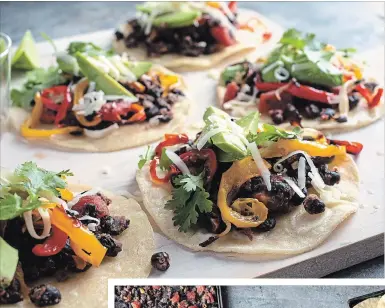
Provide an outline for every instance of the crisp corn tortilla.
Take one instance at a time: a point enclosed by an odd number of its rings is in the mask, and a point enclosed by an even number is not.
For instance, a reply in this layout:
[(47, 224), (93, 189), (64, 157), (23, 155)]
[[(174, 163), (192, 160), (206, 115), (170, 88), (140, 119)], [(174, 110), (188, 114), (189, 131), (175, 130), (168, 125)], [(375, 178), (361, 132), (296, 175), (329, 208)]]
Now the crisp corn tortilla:
[[(187, 95), (173, 106), (173, 112), (174, 118), (168, 123), (152, 126), (147, 122), (120, 126), (119, 128), (103, 138), (97, 139), (90, 138), (86, 136), (74, 136), (69, 134), (63, 135), (55, 135), (49, 138), (27, 138), (33, 142), (60, 149), (67, 150), (90, 152), (112, 152), (144, 145), (161, 139), (165, 133), (169, 133), (182, 130), (186, 121), (191, 105), (187, 92), (187, 88), (182, 76), (178, 75), (181, 81), (180, 89)], [(20, 108), (11, 108), (10, 113), (11, 125), (14, 129), (19, 130), (22, 123), (29, 113)], [(158, 65), (152, 67), (152, 71), (161, 72), (168, 74), (176, 74)]]
[[(127, 48), (124, 43), (124, 40), (117, 40), (116, 37), (113, 38), (112, 45), (115, 51), (120, 54), (126, 51), (129, 55), (141, 60), (150, 61), (178, 71), (182, 71), (201, 70), (210, 68), (218, 64), (222, 65), (224, 61), (230, 63), (237, 60), (242, 59), (249, 53), (253, 51), (262, 45), (262, 33), (269, 30), (265, 24), (262, 17), (257, 13), (244, 11), (239, 13), (238, 20), (246, 21), (253, 17), (259, 19), (261, 23), (261, 30), (254, 33), (243, 30), (238, 30), (236, 36), (238, 43), (232, 46), (227, 47), (220, 51), (209, 55), (201, 55), (197, 57), (192, 57), (176, 54), (168, 54), (155, 57), (147, 57), (145, 48)], [(121, 30), (123, 33), (127, 33), (127, 24), (121, 25)]]
[(379, 303), (380, 299), (378, 298), (369, 298), (358, 304), (353, 307), (356, 308), (380, 308), (384, 306), (379, 306)]
[[(62, 297), (60, 304), (54, 306), (57, 307), (66, 307), (89, 308), (92, 303), (98, 303), (98, 307), (107, 307), (108, 292), (108, 278), (147, 278), (151, 270), (151, 257), (155, 249), (153, 231), (146, 215), (142, 210), (139, 204), (134, 200), (115, 195), (107, 191), (102, 192), (113, 201), (109, 207), (111, 215), (123, 215), (130, 219), (130, 226), (120, 236), (116, 237), (122, 244), (123, 251), (119, 253), (117, 257), (106, 257), (99, 268), (92, 267), (87, 271), (83, 273), (75, 273), (66, 281), (58, 283), (54, 277), (50, 277), (49, 280), (39, 281), (29, 286), (35, 286), (41, 283), (49, 283), (55, 286), (60, 290)], [(35, 308), (36, 306), (30, 302), (28, 294), (24, 294), (24, 301), (19, 303), (5, 306), (10, 308), (15, 307)], [(78, 193), (90, 189), (90, 187), (82, 185), (69, 185), (69, 190)]]
[(343, 194), (340, 201), (333, 203), (326, 203), (327, 208), (323, 214), (309, 215), (301, 204), (289, 213), (279, 217), (276, 226), (272, 231), (263, 233), (255, 233), (252, 241), (237, 232), (231, 232), (208, 246), (204, 248), (198, 245), (213, 235), (201, 229), (195, 232), (182, 233), (172, 224), (173, 211), (164, 209), (166, 203), (171, 197), (170, 188), (166, 186), (159, 186), (151, 182), (148, 164), (138, 171), (136, 177), (139, 187), (142, 193), (144, 206), (164, 234), (176, 242), (193, 250), (200, 251), (211, 251), (232, 254), (253, 255), (259, 257), (266, 257), (270, 258), (281, 257), (303, 253), (313, 249), (325, 241), (335, 228), (357, 210), (358, 204), (359, 178), (357, 166), (351, 157), (347, 155), (342, 155), (329, 164), (329, 168), (337, 167), (341, 175), (341, 182), (334, 186)]
[[(382, 118), (385, 113), (384, 97), (382, 97), (381, 102), (378, 106), (372, 109), (368, 109), (366, 101), (362, 98), (356, 108), (348, 112), (348, 121), (344, 123), (339, 123), (334, 120), (322, 121), (319, 119), (303, 119), (301, 123), (303, 127), (313, 128), (323, 131), (337, 132), (346, 131), (351, 131), (371, 124)], [(368, 70), (368, 76), (375, 76), (377, 81), (383, 86), (384, 74), (383, 68), (384, 66), (384, 52), (383, 48), (374, 50), (368, 53), (362, 58), (369, 59), (375, 59), (376, 65), (372, 65)], [(225, 111), (235, 118), (244, 116), (253, 111), (258, 111), (257, 105), (238, 101), (239, 102), (230, 109)], [(217, 88), (217, 105), (222, 108), (226, 88), (218, 83)], [(260, 114), (261, 122), (273, 124), (270, 116)], [(291, 127), (290, 123), (286, 122), (275, 126), (286, 129)]]

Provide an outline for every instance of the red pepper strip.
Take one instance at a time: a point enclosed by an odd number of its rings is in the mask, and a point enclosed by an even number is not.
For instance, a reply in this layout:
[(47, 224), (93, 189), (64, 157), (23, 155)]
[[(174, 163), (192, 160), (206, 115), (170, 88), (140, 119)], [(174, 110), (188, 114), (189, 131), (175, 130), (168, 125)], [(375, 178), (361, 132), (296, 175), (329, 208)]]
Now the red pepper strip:
[(67, 111), (71, 108), (72, 96), (71, 98), (70, 88), (68, 87), (66, 87), (64, 95), (64, 99), (60, 105), (55, 120), (55, 124), (57, 125), (63, 120), (64, 120), (67, 114)]
[(212, 181), (217, 169), (217, 161), (215, 152), (211, 149), (206, 148), (208, 149), (196, 150), (192, 150), (184, 153), (180, 155), (180, 157), (186, 164), (188, 167), (188, 162), (195, 162), (200, 159), (204, 159), (205, 160), (204, 167), (208, 169), (209, 173), (208, 178), (207, 176), (207, 181)]
[(297, 83), (293, 83), (286, 91), (292, 95), (296, 97), (297, 97), (309, 100), (323, 103), (330, 104), (333, 99), (336, 96), (333, 93), (317, 89), (309, 86), (301, 85)]
[(68, 238), (68, 235), (64, 232), (58, 228), (56, 226), (52, 225), (52, 232), (51, 236), (47, 238), (44, 242), (45, 243), (35, 245), (32, 250), (33, 253), (38, 256), (50, 256), (58, 254), (65, 246)]
[[(110, 103), (103, 105), (100, 111), (101, 116), (103, 121), (108, 121), (117, 123), (121, 122), (125, 122), (129, 123), (143, 121), (147, 118), (144, 111), (144, 107), (138, 104), (132, 104), (123, 102), (119, 103), (113, 102), (115, 103)], [(127, 120), (122, 120), (121, 116), (126, 116), (130, 112), (134, 112), (135, 114)]]
[(171, 164), (170, 169), (166, 175), (162, 178), (158, 177), (156, 169), (159, 164), (159, 157), (154, 157), (154, 158), (150, 163), (150, 171), (151, 179), (154, 183), (159, 184), (164, 184), (169, 182), (172, 175), (178, 173), (178, 171), (174, 165), (172, 165)]
[(259, 92), (266, 92), (276, 90), (282, 87), (283, 86), (288, 84), (289, 83), (273, 82), (264, 82), (260, 80), (260, 77), (257, 77), (257, 79), (255, 83), (255, 85)]
[(239, 90), (240, 89), (236, 82), (232, 82), (227, 85), (226, 90), (224, 97), (224, 101), (223, 102), (225, 103), (229, 101), (234, 99), (236, 97)]
[(279, 95), (283, 92), (287, 91), (293, 82), (292, 80), (290, 83), (281, 83), (279, 88), (261, 94), (259, 100), (259, 107), (258, 107), (260, 112), (266, 114), (270, 111), (270, 107), (269, 101), (281, 101), (281, 96)]
[(228, 5), (229, 10), (234, 14), (237, 12), (237, 2), (235, 1), (230, 1)]
[(57, 111), (59, 109), (60, 105), (55, 103), (56, 102), (54, 102), (49, 98), (45, 97), (41, 97), (41, 100), (44, 106), (49, 109), (52, 110)]
[(63, 85), (61, 86), (55, 86), (50, 88), (44, 89), (41, 93), (41, 99), (44, 105), (48, 108), (55, 111), (59, 110), (60, 106), (52, 99), (57, 96), (65, 97), (66, 92), (68, 87)]
[(136, 122), (140, 122), (145, 120), (146, 119), (145, 108), (142, 106), (138, 104), (131, 104), (131, 111), (135, 112), (135, 114), (128, 119), (127, 122), (129, 123)]
[(357, 155), (362, 151), (363, 147), (363, 146), (361, 143), (357, 142), (353, 142), (338, 140), (331, 139), (327, 139), (327, 142), (330, 144), (334, 145), (345, 146), (346, 150), (346, 152), (353, 155)]
[(370, 105), (372, 101), (372, 96), (368, 88), (366, 88), (364, 84), (360, 83), (356, 85), (355, 90), (357, 90), (364, 98), (367, 102), (369, 106)]
[(216, 27), (212, 27), (210, 31), (215, 40), (222, 45), (226, 46), (225, 47), (233, 45), (237, 42), (236, 41), (231, 35), (229, 31), (226, 27), (220, 26), (214, 26)]
[(189, 137), (185, 134), (165, 134), (165, 140), (159, 143), (155, 150), (155, 155), (159, 157), (160, 157), (162, 153), (162, 149), (167, 146), (171, 146), (179, 144), (185, 144), (189, 142)]
[(376, 107), (380, 102), (381, 98), (383, 94), (384, 89), (382, 88), (378, 88), (377, 92), (373, 97), (371, 103), (369, 104), (368, 105), (370, 109)]

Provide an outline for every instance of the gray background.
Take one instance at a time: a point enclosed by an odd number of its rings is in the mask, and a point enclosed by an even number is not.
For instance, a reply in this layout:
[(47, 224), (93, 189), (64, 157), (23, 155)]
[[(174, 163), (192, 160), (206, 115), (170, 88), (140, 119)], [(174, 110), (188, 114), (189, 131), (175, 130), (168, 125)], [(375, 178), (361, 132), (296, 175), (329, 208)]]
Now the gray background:
[(236, 287), (228, 287), (224, 288), (224, 297), (228, 299), (228, 308), (317, 308), (349, 308), (347, 303), (349, 299), (384, 289), (385, 287), (371, 286), (282, 286), (238, 286)]
[[(294, 27), (300, 30), (314, 33), (323, 41), (331, 43), (340, 48), (353, 47), (361, 51), (377, 47), (384, 44), (384, 3), (376, 2), (249, 2), (243, 2), (238, 5), (243, 8), (255, 9), (286, 28)], [(57, 38), (106, 29), (115, 27), (133, 16), (136, 2), (129, 3), (125, 2), (0, 2), (0, 30), (8, 34), (16, 45), (20, 41), (24, 33), (28, 28), (32, 31), (37, 41), (43, 40), (39, 34), (44, 32), (53, 38)], [(384, 261), (383, 256), (328, 276), (332, 278), (384, 278)]]

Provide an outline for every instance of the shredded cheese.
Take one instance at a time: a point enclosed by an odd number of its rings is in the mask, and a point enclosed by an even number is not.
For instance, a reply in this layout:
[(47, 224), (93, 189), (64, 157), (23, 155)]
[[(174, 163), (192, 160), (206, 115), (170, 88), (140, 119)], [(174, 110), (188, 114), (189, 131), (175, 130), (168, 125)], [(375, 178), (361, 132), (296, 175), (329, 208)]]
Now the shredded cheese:
[(271, 174), (269, 170), (266, 166), (262, 158), (255, 142), (251, 143), (248, 143), (248, 147), (257, 166), (259, 170), (269, 192), (271, 189), (271, 185), (270, 178)]
[(286, 176), (283, 177), (284, 179), (299, 197), (304, 198), (305, 198), (305, 194), (302, 191), (295, 183), (292, 179)]
[(201, 150), (210, 139), (211, 138), (217, 134), (224, 131), (225, 130), (221, 127), (217, 127), (219, 128), (212, 129), (208, 131), (208, 132), (201, 135), (198, 140), (196, 145), (198, 150)]
[(305, 188), (306, 186), (306, 162), (305, 158), (301, 156), (299, 160), (298, 167), (298, 183), (299, 187), (301, 190)]

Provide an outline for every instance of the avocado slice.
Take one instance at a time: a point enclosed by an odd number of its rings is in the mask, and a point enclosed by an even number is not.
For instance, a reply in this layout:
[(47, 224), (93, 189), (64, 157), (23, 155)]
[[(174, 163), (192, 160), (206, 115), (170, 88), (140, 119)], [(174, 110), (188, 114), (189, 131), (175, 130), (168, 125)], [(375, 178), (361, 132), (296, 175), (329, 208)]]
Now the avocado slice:
[[(247, 155), (247, 149), (241, 139), (236, 134), (229, 132), (222, 132), (217, 134), (211, 138), (213, 144), (224, 152), (229, 154), (233, 157), (243, 157)], [(203, 130), (210, 128), (211, 129), (222, 126), (222, 124), (217, 123), (208, 118), (212, 115), (215, 115), (219, 117), (227, 120), (231, 119), (229, 115), (223, 111), (217, 108), (213, 107), (208, 107), (203, 117), (207, 127)]]
[(133, 62), (129, 61), (131, 62), (126, 62), (124, 63), (127, 68), (137, 77), (135, 78), (140, 78), (140, 77), (148, 72), (152, 66), (152, 64), (151, 62), (141, 61), (137, 62)]
[(131, 96), (135, 96), (125, 88), (117, 81), (107, 74), (104, 71), (97, 67), (88, 60), (88, 56), (78, 52), (75, 54), (80, 70), (84, 76), (88, 78), (90, 81), (94, 81), (96, 85), (96, 88), (102, 91), (107, 95), (116, 95)]
[(152, 24), (157, 27), (159, 26), (166, 25), (166, 27), (173, 28), (188, 26), (193, 24), (196, 18), (198, 18), (201, 14), (201, 12), (192, 10), (190, 11), (183, 11), (165, 14), (155, 18)]
[(18, 251), (7, 243), (1, 236), (0, 238), (0, 255), (2, 256), (0, 259), (0, 288), (6, 288), (10, 284), (15, 274), (18, 262)]

